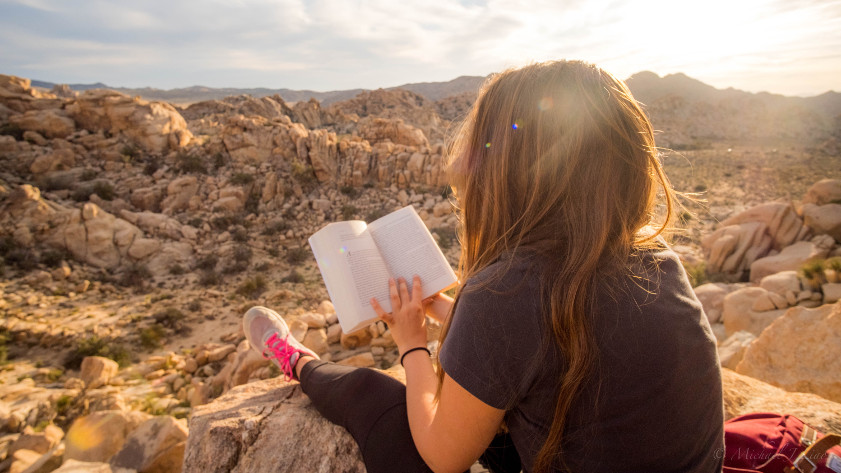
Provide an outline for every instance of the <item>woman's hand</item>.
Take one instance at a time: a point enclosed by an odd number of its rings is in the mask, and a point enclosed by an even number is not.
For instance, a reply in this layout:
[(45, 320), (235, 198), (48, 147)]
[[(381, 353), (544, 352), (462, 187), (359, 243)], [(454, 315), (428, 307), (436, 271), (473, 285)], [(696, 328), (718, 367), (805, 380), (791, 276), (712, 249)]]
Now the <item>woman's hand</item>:
[(400, 353), (404, 354), (406, 350), (417, 347), (426, 347), (427, 339), (427, 326), (423, 303), (421, 282), (419, 276), (414, 276), (412, 292), (410, 295), (405, 279), (401, 278), (397, 281), (389, 279), (389, 295), (392, 307), (392, 313), (387, 315), (375, 298), (371, 298), (371, 303), (377, 314), (388, 326)]

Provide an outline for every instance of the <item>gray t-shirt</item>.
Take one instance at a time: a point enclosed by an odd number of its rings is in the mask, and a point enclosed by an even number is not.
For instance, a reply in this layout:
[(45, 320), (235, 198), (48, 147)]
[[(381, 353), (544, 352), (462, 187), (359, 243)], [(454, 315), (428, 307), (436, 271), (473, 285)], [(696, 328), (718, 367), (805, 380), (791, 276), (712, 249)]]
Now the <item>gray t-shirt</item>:
[[(596, 372), (572, 406), (565, 429), (564, 459), (574, 472), (721, 472), (723, 441), (723, 408), (721, 378), (716, 346), (709, 324), (676, 255), (670, 250), (643, 252), (632, 266), (633, 277), (607, 278), (602, 282), (592, 320), (598, 351)], [(506, 410), (505, 421), (527, 473), (550, 430), (564, 363), (556, 347), (548, 343), (544, 308), (548, 306), (540, 291), (540, 257), (519, 255), (497, 261), (467, 282), (455, 311), (453, 323), (441, 350), (440, 363), (445, 372), (466, 390), (490, 406)]]

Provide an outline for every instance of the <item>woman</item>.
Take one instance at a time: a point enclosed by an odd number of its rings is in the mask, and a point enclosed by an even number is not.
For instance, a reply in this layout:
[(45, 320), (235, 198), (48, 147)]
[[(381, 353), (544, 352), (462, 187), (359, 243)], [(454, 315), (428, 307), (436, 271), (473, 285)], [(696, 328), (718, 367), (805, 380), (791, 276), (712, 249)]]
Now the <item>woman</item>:
[[(722, 470), (717, 450), (723, 448), (721, 379), (715, 345), (709, 326), (680, 263), (660, 238), (673, 214), (673, 194), (657, 157), (651, 125), (623, 82), (595, 66), (581, 62), (561, 61), (530, 65), (493, 76), (483, 88), (453, 147), (450, 174), (460, 212), (461, 282), (454, 302), (440, 295), (425, 304), (419, 299), (421, 280), (414, 280), (411, 295), (404, 280), (389, 283), (393, 312), (386, 315), (375, 300), (370, 301), (392, 332), (406, 372), (406, 388), (371, 370), (340, 367), (323, 362), (288, 335), (277, 316), (264, 308), (253, 308), (246, 316), (246, 333), (258, 348), (267, 347), (288, 373), (300, 379), (302, 387), (325, 417), (346, 427), (359, 443), (368, 471), (465, 471), (478, 457), (494, 471), (653, 472), (710, 472)], [(425, 311), (444, 322), (436, 373), (426, 348)], [(663, 223), (653, 226), (658, 192), (662, 198)], [(352, 410), (337, 400), (355, 398)]]

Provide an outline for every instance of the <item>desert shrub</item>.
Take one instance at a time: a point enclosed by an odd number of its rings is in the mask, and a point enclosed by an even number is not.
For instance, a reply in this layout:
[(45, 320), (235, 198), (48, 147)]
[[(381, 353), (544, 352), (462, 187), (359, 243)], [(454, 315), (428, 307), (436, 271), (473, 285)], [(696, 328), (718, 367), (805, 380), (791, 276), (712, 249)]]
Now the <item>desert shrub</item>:
[(446, 185), (442, 190), (440, 194), (443, 199), (448, 201), (453, 194), (453, 192), (452, 188), (450, 185)]
[(199, 299), (195, 299), (189, 303), (186, 307), (189, 311), (193, 312), (197, 312), (201, 310), (201, 302)]
[(381, 208), (380, 208), (372, 210), (368, 213), (365, 220), (370, 223), (384, 216), (388, 213), (385, 209)]
[(686, 262), (682, 263), (693, 288), (706, 283), (709, 279), (706, 270), (706, 265), (704, 261), (701, 261), (695, 264), (691, 264)]
[(297, 159), (292, 161), (291, 167), (291, 171), (293, 178), (303, 185), (308, 184), (313, 184), (317, 181), (313, 170), (311, 166)]
[(223, 153), (219, 152), (218, 151), (215, 155), (214, 153), (213, 162), (213, 167), (217, 170), (225, 166), (227, 162), (227, 159)]
[(98, 174), (96, 170), (91, 168), (86, 168), (82, 173), (80, 176), (80, 181), (90, 181), (96, 178)]
[(297, 283), (301, 283), (305, 282), (305, 278), (297, 270), (293, 269), (288, 275), (281, 279), (281, 282)]
[(307, 250), (302, 247), (295, 247), (289, 249), (286, 255), (286, 259), (289, 264), (295, 266), (305, 261), (309, 254)]
[(344, 220), (350, 220), (354, 218), (358, 211), (358, 207), (351, 205), (343, 205), (341, 211), (343, 221)]
[(51, 268), (55, 268), (59, 266), (64, 261), (70, 259), (69, 253), (65, 250), (49, 249), (42, 252), (39, 258), (40, 263), (44, 264), (46, 266)]
[(243, 243), (248, 241), (248, 234), (246, 228), (239, 227), (233, 231), (232, 235), (232, 239), (236, 242)]
[(72, 369), (78, 369), (83, 359), (88, 356), (99, 356), (111, 359), (115, 361), (121, 366), (126, 366), (131, 363), (131, 353), (124, 347), (119, 340), (92, 335), (79, 341), (64, 363), (65, 368)]
[(5, 123), (0, 126), (0, 135), (9, 135), (14, 137), (16, 141), (22, 141), (23, 139), (24, 130), (23, 130), (16, 125), (9, 123)]
[(187, 224), (194, 227), (195, 228), (199, 228), (203, 226), (204, 222), (204, 220), (200, 217), (193, 217), (188, 220)]
[(98, 181), (94, 183), (92, 190), (94, 193), (104, 200), (109, 201), (113, 200), (116, 194), (114, 189), (111, 183), (104, 181)]
[(8, 360), (8, 349), (6, 344), (9, 339), (8, 332), (6, 328), (0, 328), (0, 364), (5, 364)]
[(826, 269), (830, 270), (834, 273), (831, 282), (841, 282), (841, 257), (834, 257), (826, 260)]
[(218, 262), (218, 257), (214, 254), (210, 254), (201, 258), (197, 261), (195, 265), (196, 269), (203, 270), (207, 271), (214, 270)]
[(694, 215), (690, 212), (685, 210), (681, 212), (680, 212), (678, 216), (678, 219), (681, 224), (685, 224), (692, 220)]
[(215, 217), (210, 221), (211, 225), (214, 229), (222, 231), (228, 230), (232, 226), (237, 225), (248, 226), (243, 214), (229, 214)]
[(253, 299), (257, 297), (265, 291), (267, 286), (266, 281), (263, 276), (259, 274), (251, 278), (246, 279), (238, 288), (236, 292), (238, 294), (248, 298)]
[(705, 184), (699, 184), (694, 187), (694, 192), (704, 192), (708, 190), (708, 186)]
[(813, 289), (819, 289), (821, 285), (827, 282), (825, 273), (826, 265), (826, 260), (818, 260), (806, 263), (802, 266), (800, 271), (804, 278), (808, 280)]
[(121, 154), (126, 157), (130, 160), (133, 160), (140, 157), (140, 151), (135, 145), (131, 144), (127, 144), (122, 148)]
[(244, 204), (244, 211), (248, 214), (258, 214), (259, 210), (260, 198), (261, 197), (257, 192), (252, 192), (247, 198)]
[(203, 286), (211, 286), (219, 284), (220, 278), (218, 274), (213, 270), (205, 270), (200, 273), (198, 282)]
[(282, 234), (286, 232), (290, 228), (289, 224), (285, 221), (281, 220), (276, 220), (267, 225), (262, 231), (262, 235), (268, 236)]
[(86, 186), (81, 186), (76, 188), (70, 196), (74, 201), (79, 202), (87, 201), (93, 192), (93, 188), (88, 185), (84, 185)]
[(445, 250), (450, 249), (456, 239), (456, 232), (454, 228), (448, 227), (436, 227), (438, 228), (431, 229), (431, 233), (434, 233), (438, 235), (438, 242), (439, 247)]
[(160, 162), (158, 158), (152, 157), (154, 158), (149, 158), (146, 162), (144, 166), (143, 173), (148, 176), (152, 176), (156, 172), (157, 172), (160, 167)]
[(166, 329), (158, 324), (154, 324), (140, 329), (138, 334), (140, 343), (142, 347), (148, 350), (152, 350), (162, 346), (162, 340), (166, 335)]
[(119, 279), (119, 284), (125, 287), (136, 287), (140, 288), (144, 286), (147, 280), (153, 276), (146, 265), (138, 263), (133, 263), (125, 269)]
[(176, 170), (180, 173), (194, 173), (205, 174), (207, 173), (205, 165), (200, 156), (183, 152), (181, 152), (176, 157)]
[(270, 256), (274, 257), (278, 257), (280, 253), (279, 249), (276, 247), (272, 247), (267, 250), (267, 251)]
[(239, 172), (234, 174), (230, 179), (230, 183), (236, 185), (247, 185), (252, 183), (255, 179), (253, 175), (248, 173)]
[(74, 398), (72, 396), (64, 394), (59, 397), (56, 401), (55, 407), (57, 415), (62, 416), (66, 415), (71, 405)]
[(167, 328), (172, 328), (174, 329), (180, 327), (185, 317), (182, 311), (174, 307), (169, 307), (153, 315), (155, 322)]
[(340, 192), (345, 195), (352, 199), (358, 198), (359, 192), (355, 187), (351, 186), (343, 186), (340, 188)]
[(5, 264), (16, 268), (21, 271), (29, 271), (36, 268), (39, 262), (37, 255), (29, 248), (21, 247), (15, 247), (5, 253), (4, 260)]
[[(71, 174), (62, 174), (60, 175), (53, 175), (44, 177), (38, 181), (38, 185), (42, 190), (46, 192), (70, 189), (76, 184)], [(88, 179), (84, 179), (86, 173), (83, 173), (81, 180), (90, 180)]]
[(173, 275), (182, 275), (187, 271), (184, 267), (177, 263), (175, 263), (168, 268), (170, 274)]
[(233, 254), (232, 256), (234, 260), (243, 261), (249, 264), (253, 255), (251, 248), (245, 245), (237, 245), (233, 250)]

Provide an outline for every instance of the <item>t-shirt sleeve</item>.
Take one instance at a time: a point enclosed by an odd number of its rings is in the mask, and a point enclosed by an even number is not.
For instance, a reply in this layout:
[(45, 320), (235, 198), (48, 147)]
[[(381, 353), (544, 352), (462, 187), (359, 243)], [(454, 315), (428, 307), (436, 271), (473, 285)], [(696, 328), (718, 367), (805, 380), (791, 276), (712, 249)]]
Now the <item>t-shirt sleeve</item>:
[(500, 409), (509, 409), (523, 397), (534, 380), (537, 366), (542, 365), (536, 359), (541, 351), (541, 340), (539, 301), (539, 291), (519, 274), (514, 273), (489, 284), (477, 284), (469, 281), (463, 290), (454, 314), (451, 326), (440, 352), (440, 363), (444, 371), (463, 388), (490, 406)]

